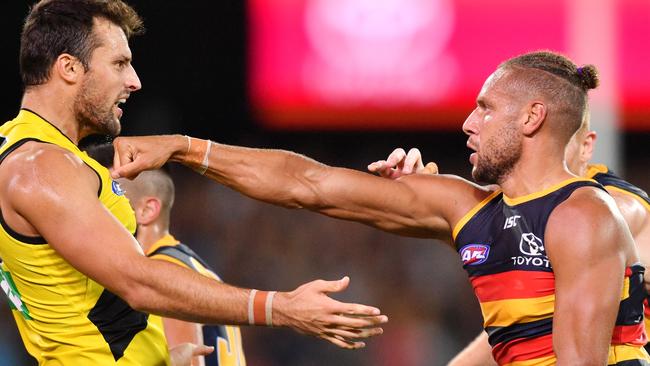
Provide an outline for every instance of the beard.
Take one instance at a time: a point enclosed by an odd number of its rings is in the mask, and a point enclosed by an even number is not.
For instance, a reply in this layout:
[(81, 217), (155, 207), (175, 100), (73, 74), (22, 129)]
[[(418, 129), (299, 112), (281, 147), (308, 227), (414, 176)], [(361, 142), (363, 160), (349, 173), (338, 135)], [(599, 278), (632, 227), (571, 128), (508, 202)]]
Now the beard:
[(512, 171), (515, 165), (520, 159), (522, 152), (522, 142), (514, 124), (506, 124), (498, 131), (494, 137), (486, 142), (482, 149), (484, 152), (479, 155), (475, 166), (472, 172), (473, 178), (478, 182), (488, 184), (500, 184)]
[(75, 96), (74, 107), (75, 116), (82, 129), (88, 130), (92, 133), (114, 136), (119, 135), (121, 128), (119, 120), (115, 115), (113, 109), (115, 105), (113, 100), (108, 96), (102, 93), (98, 87), (93, 77), (89, 75), (90, 77), (84, 80), (76, 97)]

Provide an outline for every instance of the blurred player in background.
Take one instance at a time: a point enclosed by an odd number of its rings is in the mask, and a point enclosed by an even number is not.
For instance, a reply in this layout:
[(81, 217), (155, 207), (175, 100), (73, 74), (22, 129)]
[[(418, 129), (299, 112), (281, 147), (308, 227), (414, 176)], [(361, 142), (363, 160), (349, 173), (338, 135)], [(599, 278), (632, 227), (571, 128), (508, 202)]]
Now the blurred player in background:
[[(641, 261), (645, 264), (650, 263), (650, 199), (645, 191), (620, 178), (610, 171), (606, 166), (590, 164), (597, 136), (595, 131), (590, 130), (588, 113), (583, 123), (573, 137), (567, 147), (565, 159), (569, 170), (577, 175), (595, 180), (606, 188), (616, 202), (633, 236)], [(402, 149), (396, 149), (384, 160), (377, 161), (367, 166), (370, 171), (387, 178), (396, 179), (402, 176), (416, 173), (423, 174), (438, 174), (438, 168), (436, 164), (431, 162), (424, 165), (419, 149), (414, 148), (409, 150), (408, 154)], [(486, 332), (482, 332), (479, 336), (450, 362), (448, 366), (474, 366), (497, 365), (494, 361)], [(647, 333), (650, 328), (650, 309), (646, 305), (644, 318)], [(646, 272), (644, 280), (646, 289), (650, 289), (650, 275)], [(647, 343), (646, 350), (650, 347)]]
[(362, 339), (382, 332), (378, 325), (388, 320), (376, 308), (336, 301), (325, 294), (344, 290), (350, 281), (347, 277), (337, 281), (312, 281), (291, 292), (270, 292), (239, 288), (225, 284), (174, 264), (146, 257), (134, 237), (136, 222), (132, 209), (108, 170), (77, 148), (78, 141), (91, 134), (117, 135), (120, 131), (121, 105), (142, 86), (132, 65), (128, 37), (142, 31), (142, 21), (133, 9), (120, 0), (43, 0), (32, 7), (26, 19), (21, 36), (20, 69), (25, 88), (20, 111), (15, 119), (0, 126), (0, 256), (3, 260), (0, 275), (0, 284), (13, 309), (13, 315), (27, 351), (42, 365), (169, 365), (170, 359), (162, 328), (149, 313), (206, 324), (252, 324), (264, 326), (285, 326), (329, 341), (343, 348), (363, 348)]
[(592, 66), (578, 67), (564, 56), (550, 52), (532, 52), (506, 61), (486, 80), (477, 99), (477, 106), (463, 124), (463, 130), (469, 137), (467, 146), (476, 151), (470, 157), (473, 179), (493, 186), (479, 186), (456, 176), (411, 174), (399, 180), (389, 180), (352, 170), (328, 166), (289, 151), (244, 148), (181, 136), (159, 136), (116, 139), (115, 177), (133, 177), (143, 170), (159, 167), (168, 160), (180, 162), (196, 169), (210, 178), (253, 198), (291, 208), (305, 208), (334, 217), (357, 221), (400, 235), (442, 239), (461, 250), (461, 257), (481, 304), (496, 361), (504, 365), (646, 365), (650, 358), (643, 348), (645, 334), (642, 322), (643, 304), (646, 292), (643, 286), (644, 267), (640, 265), (632, 237), (612, 198), (594, 181), (576, 177), (567, 170), (564, 159), (567, 144), (581, 125), (587, 111), (587, 92), (598, 85), (597, 70)]
[[(135, 212), (137, 225), (136, 238), (142, 246), (147, 256), (154, 259), (165, 260), (191, 269), (205, 276), (219, 280), (219, 278), (206, 262), (187, 246), (181, 243), (169, 233), (170, 214), (174, 201), (174, 185), (172, 179), (164, 169), (159, 169), (142, 173), (135, 179), (131, 181), (124, 179), (119, 181)], [(236, 326), (204, 325), (186, 322), (169, 318), (163, 318), (165, 335), (171, 348), (183, 343), (204, 344), (215, 348), (215, 352), (205, 357), (205, 362), (197, 356), (193, 365), (220, 366), (246, 366), (242, 345), (240, 329)]]

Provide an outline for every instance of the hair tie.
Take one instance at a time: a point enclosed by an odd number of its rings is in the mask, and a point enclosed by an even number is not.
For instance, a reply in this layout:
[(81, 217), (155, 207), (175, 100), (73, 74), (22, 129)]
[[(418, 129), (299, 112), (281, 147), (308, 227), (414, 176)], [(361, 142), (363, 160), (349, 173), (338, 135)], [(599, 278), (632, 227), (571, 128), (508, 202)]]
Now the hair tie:
[(576, 71), (577, 71), (577, 73), (581, 78), (582, 76), (583, 67), (578, 67)]

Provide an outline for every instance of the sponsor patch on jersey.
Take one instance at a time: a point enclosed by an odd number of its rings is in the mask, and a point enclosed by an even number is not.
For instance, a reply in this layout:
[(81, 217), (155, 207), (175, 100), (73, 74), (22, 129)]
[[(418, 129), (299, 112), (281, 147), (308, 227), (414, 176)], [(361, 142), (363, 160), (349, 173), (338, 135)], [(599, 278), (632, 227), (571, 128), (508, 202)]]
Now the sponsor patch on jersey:
[(523, 233), (520, 240), (520, 249), (521, 253), (531, 256), (540, 256), (544, 255), (544, 251), (545, 249), (542, 240), (538, 237), (532, 233)]
[(460, 250), (460, 255), (464, 265), (478, 265), (483, 263), (487, 260), (489, 255), (490, 249), (489, 245), (481, 244), (469, 244), (464, 246)]
[(121, 189), (121, 188), (118, 182), (114, 181), (112, 181), (112, 190), (116, 195), (120, 196), (124, 195), (125, 191)]

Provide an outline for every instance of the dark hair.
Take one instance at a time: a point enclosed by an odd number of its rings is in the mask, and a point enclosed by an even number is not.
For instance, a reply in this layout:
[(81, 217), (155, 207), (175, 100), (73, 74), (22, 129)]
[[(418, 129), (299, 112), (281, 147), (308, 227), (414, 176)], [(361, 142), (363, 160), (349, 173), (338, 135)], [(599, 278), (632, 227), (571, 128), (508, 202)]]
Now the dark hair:
[(114, 147), (112, 143), (112, 137), (103, 135), (90, 135), (81, 140), (78, 145), (80, 150), (84, 151), (92, 158), (105, 167), (109, 169), (112, 167), (114, 155)]
[(565, 80), (586, 92), (591, 89), (595, 89), (599, 84), (598, 71), (594, 65), (586, 65), (578, 67), (569, 59), (565, 56), (555, 52), (549, 51), (537, 51), (518, 56), (501, 63), (500, 68), (511, 66), (517, 66), (542, 70), (555, 75)]
[(498, 68), (514, 70), (516, 74), (516, 79), (520, 84), (518, 89), (533, 93), (537, 93), (542, 95), (551, 102), (549, 106), (549, 113), (554, 113), (561, 118), (557, 125), (562, 129), (565, 137), (570, 138), (581, 125), (588, 107), (588, 99), (587, 94), (588, 90), (596, 88), (599, 84), (598, 72), (595, 66), (591, 65), (577, 66), (567, 57), (553, 51), (536, 51), (512, 58), (502, 63)]
[[(114, 156), (114, 146), (112, 143), (113, 137), (106, 135), (90, 135), (79, 142), (79, 149), (86, 152), (89, 156), (108, 169), (112, 168)], [(157, 170), (164, 172), (167, 176), (171, 176), (171, 170), (169, 162), (165, 164)]]
[(42, 0), (32, 7), (25, 21), (21, 35), (20, 58), (20, 71), (22, 80), (25, 87), (42, 84), (48, 81), (50, 70), (57, 57), (63, 53), (67, 53), (79, 59), (83, 66), (87, 71), (92, 51), (100, 45), (93, 33), (94, 18), (103, 18), (119, 26), (128, 38), (135, 34), (140, 34), (144, 30), (142, 21), (133, 8), (120, 0)]

